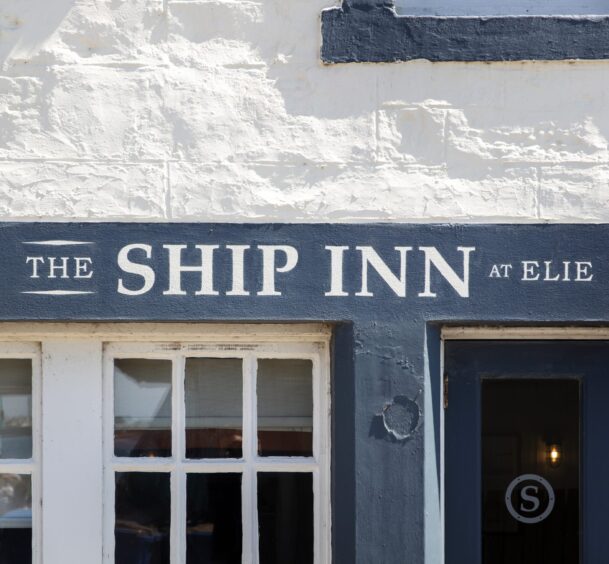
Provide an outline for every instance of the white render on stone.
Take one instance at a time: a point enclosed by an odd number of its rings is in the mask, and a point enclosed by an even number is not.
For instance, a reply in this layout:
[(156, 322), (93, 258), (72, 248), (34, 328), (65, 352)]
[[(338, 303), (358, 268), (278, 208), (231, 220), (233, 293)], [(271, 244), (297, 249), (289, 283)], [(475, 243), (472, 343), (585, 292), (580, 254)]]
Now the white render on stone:
[(303, 222), (543, 222), (609, 222), (609, 62), (435, 63), (324, 65), (320, 62), (320, 13), (329, 0), (3, 0), (0, 8), (0, 220)]

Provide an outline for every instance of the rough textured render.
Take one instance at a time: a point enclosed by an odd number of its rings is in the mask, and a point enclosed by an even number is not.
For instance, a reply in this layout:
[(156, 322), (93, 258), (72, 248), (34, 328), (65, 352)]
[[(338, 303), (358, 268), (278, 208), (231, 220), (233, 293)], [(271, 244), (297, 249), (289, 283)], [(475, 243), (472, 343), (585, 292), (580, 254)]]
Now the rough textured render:
[(495, 63), (427, 63), (322, 65), (320, 57), (320, 15), (329, 0), (301, 2), (283, 0), (4, 0), (0, 9), (0, 220), (103, 220), (277, 222), (457, 221), (462, 222), (609, 222), (609, 71), (609, 62)]

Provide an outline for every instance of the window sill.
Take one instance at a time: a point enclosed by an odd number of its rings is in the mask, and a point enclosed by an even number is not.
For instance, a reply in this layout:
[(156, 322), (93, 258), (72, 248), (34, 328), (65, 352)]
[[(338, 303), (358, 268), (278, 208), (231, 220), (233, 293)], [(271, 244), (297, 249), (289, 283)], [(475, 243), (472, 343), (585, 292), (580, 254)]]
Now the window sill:
[(425, 59), (431, 61), (486, 61), (563, 60), (581, 59), (596, 60), (609, 58), (609, 16), (521, 16), (471, 17), (399, 16), (391, 4), (380, 5), (366, 0), (351, 2), (346, 0), (340, 8), (330, 8), (322, 12), (322, 61), (327, 64), (361, 62), (379, 63)]

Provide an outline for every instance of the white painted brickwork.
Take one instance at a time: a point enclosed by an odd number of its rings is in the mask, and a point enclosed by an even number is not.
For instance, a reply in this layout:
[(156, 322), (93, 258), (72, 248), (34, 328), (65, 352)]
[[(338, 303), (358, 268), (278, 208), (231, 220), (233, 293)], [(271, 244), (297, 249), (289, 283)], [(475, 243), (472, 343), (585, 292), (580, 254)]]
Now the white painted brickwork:
[(609, 221), (609, 62), (476, 64), (321, 65), (319, 59), (321, 11), (330, 0), (1, 0), (0, 5), (0, 220), (293, 221), (457, 221), (466, 222)]

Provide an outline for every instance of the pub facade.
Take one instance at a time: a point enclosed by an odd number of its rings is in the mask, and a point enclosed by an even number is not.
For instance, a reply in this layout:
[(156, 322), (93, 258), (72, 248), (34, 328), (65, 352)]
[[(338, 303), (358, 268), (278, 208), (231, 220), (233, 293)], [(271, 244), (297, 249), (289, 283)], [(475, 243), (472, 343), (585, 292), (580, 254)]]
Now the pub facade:
[(574, 14), (558, 3), (541, 10), (524, 2), (508, 14), (505, 7), (344, 0), (340, 5), (212, 0), (139, 0), (124, 2), (82, 0), (2, 6), (0, 117), (0, 564), (491, 564), (598, 563), (609, 553), (604, 516), (609, 508), (605, 438), (609, 389), (609, 284), (607, 191), (609, 167), (605, 61), (609, 55), (609, 21), (596, 4)]

